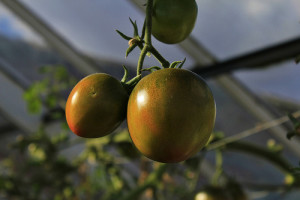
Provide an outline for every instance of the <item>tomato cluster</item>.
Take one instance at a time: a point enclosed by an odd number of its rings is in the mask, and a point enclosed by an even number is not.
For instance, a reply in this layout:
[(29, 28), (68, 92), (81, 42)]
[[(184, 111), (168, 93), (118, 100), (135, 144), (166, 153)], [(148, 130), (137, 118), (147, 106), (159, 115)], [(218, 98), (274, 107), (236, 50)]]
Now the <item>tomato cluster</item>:
[(215, 114), (215, 103), (212, 94), (205, 81), (191, 71), (180, 69), (167, 68), (156, 71), (145, 77), (135, 86), (128, 100), (128, 95), (121, 83), (109, 75), (100, 73), (91, 75), (81, 80), (73, 89), (69, 96), (66, 106), (66, 116), (69, 127), (78, 136), (90, 138), (101, 137), (110, 133), (125, 119), (127, 111), (127, 120), (129, 132), (133, 142), (139, 151), (147, 157), (153, 160), (161, 162), (179, 162), (185, 160), (200, 150), (207, 142), (214, 126)]
[[(206, 145), (214, 126), (216, 110), (213, 95), (204, 80), (194, 73), (190, 71), (177, 68), (172, 64), (168, 68), (160, 69), (151, 73), (140, 80), (140, 75), (137, 76), (139, 82), (134, 84), (130, 81), (126, 83), (120, 82), (108, 74), (103, 74), (99, 73), (88, 76), (80, 81), (73, 89), (69, 96), (66, 106), (66, 116), (67, 122), (71, 130), (79, 136), (89, 138), (95, 138), (104, 136), (112, 132), (127, 117), (127, 122), (130, 135), (133, 142), (136, 147), (142, 154), (151, 159), (156, 161), (168, 163), (184, 161), (193, 155)], [(152, 35), (162, 42), (172, 44), (177, 43), (185, 39), (191, 32), (194, 26), (197, 15), (197, 5), (195, 0), (154, 0), (152, 14)], [(135, 38), (141, 39), (137, 35), (137, 27), (135, 27)], [(121, 37), (129, 38), (121, 33)], [(126, 72), (123, 80), (126, 80)]]

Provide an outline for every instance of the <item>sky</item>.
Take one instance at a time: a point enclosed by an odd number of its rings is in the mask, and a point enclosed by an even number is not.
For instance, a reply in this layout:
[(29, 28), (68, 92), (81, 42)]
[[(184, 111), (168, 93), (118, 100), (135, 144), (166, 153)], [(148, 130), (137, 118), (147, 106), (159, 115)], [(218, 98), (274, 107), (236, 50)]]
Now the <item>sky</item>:
[[(245, 0), (241, 1), (231, 0), (197, 0), (198, 8), (198, 18), (192, 36), (199, 40), (203, 45), (219, 59), (222, 60), (292, 38), (300, 36), (300, 0)], [(112, 59), (125, 62), (124, 56), (128, 41), (123, 40), (114, 30), (118, 29), (129, 35), (133, 34), (128, 17), (131, 17), (141, 27), (145, 16), (133, 6), (129, 0), (92, 0), (88, 1), (78, 0), (20, 0), (42, 19), (46, 22), (75, 47), (80, 50), (101, 59)], [(264, 93), (271, 93), (286, 96), (300, 100), (300, 93), (296, 91), (300, 84), (297, 77), (300, 77), (299, 66), (291, 61), (279, 67), (257, 71), (242, 71), (235, 74), (252, 89)], [(29, 28), (0, 5), (0, 33), (14, 38), (18, 37), (41, 45), (45, 45), (42, 39)], [(172, 61), (187, 58), (186, 66), (192, 66), (194, 62), (186, 53), (175, 45), (168, 45), (157, 42), (154, 38), (154, 46), (168, 59)], [(133, 64), (137, 62), (138, 50), (125, 61)], [(157, 64), (154, 60), (148, 59), (149, 65)], [(140, 0), (141, 5), (146, 0)]]

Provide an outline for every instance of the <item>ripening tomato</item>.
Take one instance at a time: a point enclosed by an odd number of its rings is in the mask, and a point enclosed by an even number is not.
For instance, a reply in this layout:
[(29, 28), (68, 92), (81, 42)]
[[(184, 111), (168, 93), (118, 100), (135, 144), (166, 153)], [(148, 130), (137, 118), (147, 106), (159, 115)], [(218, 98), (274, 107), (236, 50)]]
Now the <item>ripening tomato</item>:
[(179, 162), (185, 160), (200, 150), (207, 142), (210, 136), (214, 126), (216, 109), (213, 95), (204, 80), (194, 73), (190, 71), (182, 69), (167, 68), (153, 72), (142, 79), (134, 88), (129, 98), (127, 113), (127, 121), (130, 134), (133, 142), (139, 151), (147, 157), (153, 160), (166, 163), (173, 162)]
[(192, 31), (194, 27), (196, 21), (197, 15), (198, 10), (197, 5), (195, 0), (154, 0), (153, 4), (152, 27), (152, 33), (155, 38), (160, 41), (169, 44), (173, 44), (178, 43), (184, 40)]
[(118, 80), (107, 74), (101, 73), (97, 73), (88, 76), (79, 81), (75, 87), (74, 87), (69, 96), (66, 105), (66, 116), (67, 122), (70, 128), (76, 135), (87, 138), (93, 138), (105, 136), (110, 133), (119, 126), (121, 122), (125, 119), (128, 99), (128, 95), (126, 91)]

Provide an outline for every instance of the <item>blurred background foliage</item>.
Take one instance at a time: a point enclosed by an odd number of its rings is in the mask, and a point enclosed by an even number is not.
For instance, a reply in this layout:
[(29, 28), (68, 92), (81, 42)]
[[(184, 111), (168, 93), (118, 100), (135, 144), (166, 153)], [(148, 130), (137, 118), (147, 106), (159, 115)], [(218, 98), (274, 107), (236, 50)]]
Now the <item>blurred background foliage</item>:
[[(282, 146), (271, 142), (263, 148), (251, 144), (236, 142), (228, 143), (212, 150), (215, 154), (215, 165), (211, 167), (215, 169), (211, 177), (203, 176), (201, 170), (207, 151), (212, 144), (224, 140), (224, 134), (216, 131), (210, 139), (210, 145), (193, 157), (179, 164), (165, 164), (154, 162), (142, 156), (133, 145), (125, 125), (117, 129), (113, 134), (97, 139), (85, 139), (74, 136), (69, 130), (65, 120), (64, 111), (64, 101), (65, 97), (76, 82), (76, 78), (69, 75), (66, 69), (62, 66), (44, 66), (40, 71), (44, 78), (34, 83), (24, 94), (24, 98), (27, 102), (28, 110), (34, 113), (44, 113), (39, 130), (31, 135), (20, 135), (14, 143), (10, 144), (10, 156), (2, 160), (0, 164), (1, 171), (0, 180), (0, 193), (2, 197), (9, 199), (34, 199), (38, 200), (49, 199), (59, 200), (66, 199), (75, 200), (80, 199), (127, 200), (132, 199), (167, 200), (171, 199), (186, 200), (209, 200), (202, 194), (211, 195), (213, 199), (244, 200), (249, 199), (247, 194), (249, 190), (231, 176), (227, 174), (223, 167), (223, 152), (232, 149), (258, 156), (271, 162), (274, 166), (282, 169), (286, 180), (280, 185), (267, 185), (261, 188), (272, 190), (281, 190), (287, 193), (299, 187), (300, 180), (299, 175), (300, 168), (293, 166), (281, 155)], [(47, 130), (54, 123), (59, 125), (55, 133)], [(295, 130), (299, 130), (299, 121), (295, 118), (290, 116), (294, 123)], [(73, 148), (79, 149), (78, 153), (69, 150)], [(42, 110), (42, 105), (46, 105), (46, 110)]]

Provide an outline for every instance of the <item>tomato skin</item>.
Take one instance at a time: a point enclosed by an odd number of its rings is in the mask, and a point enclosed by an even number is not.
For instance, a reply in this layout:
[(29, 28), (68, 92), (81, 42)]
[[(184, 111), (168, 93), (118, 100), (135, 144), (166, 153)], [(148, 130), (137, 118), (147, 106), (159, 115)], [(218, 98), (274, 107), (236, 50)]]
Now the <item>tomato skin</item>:
[(198, 8), (195, 0), (154, 0), (153, 5), (152, 28), (152, 35), (158, 40), (164, 43), (171, 44), (179, 43), (185, 39), (192, 31), (194, 27), (197, 18)]
[(110, 133), (119, 126), (126, 116), (126, 111), (128, 99), (128, 94), (119, 81), (110, 75), (102, 73), (95, 73), (84, 78), (78, 82), (69, 95), (66, 105), (66, 116), (67, 122), (72, 132), (81, 137), (88, 138), (95, 138), (104, 136)]
[(133, 142), (139, 151), (147, 157), (153, 160), (166, 163), (170, 163), (179, 162), (185, 160), (200, 150), (207, 142), (214, 126), (216, 109), (214, 99), (212, 94), (206, 83), (197, 75), (193, 72), (181, 69), (173, 69), (167, 68), (156, 71), (145, 77), (135, 86), (129, 98), (127, 112), (127, 120), (129, 132)]

